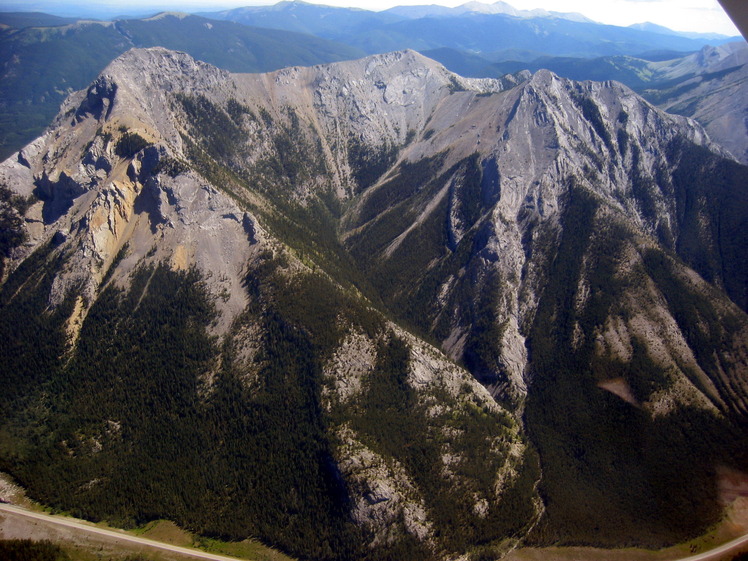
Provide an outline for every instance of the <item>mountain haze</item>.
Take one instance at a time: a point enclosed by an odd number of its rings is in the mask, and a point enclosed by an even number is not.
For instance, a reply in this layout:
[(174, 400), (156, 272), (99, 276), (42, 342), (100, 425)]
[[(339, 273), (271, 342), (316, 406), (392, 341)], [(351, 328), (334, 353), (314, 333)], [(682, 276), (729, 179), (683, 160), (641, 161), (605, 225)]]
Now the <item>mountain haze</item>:
[(294, 1), (267, 6), (258, 6), (201, 14), (207, 17), (234, 21), (249, 25), (301, 31), (350, 45), (371, 54), (406, 48), (421, 50), (448, 48), (487, 55), (511, 49), (535, 51), (537, 56), (552, 54), (559, 56), (594, 57), (618, 55), (636, 55), (657, 50), (692, 52), (708, 44), (724, 41), (729, 38), (686, 37), (677, 34), (596, 23), (578, 14), (568, 14), (538, 10), (518, 10), (502, 2), (491, 4), (472, 2), (453, 9), (440, 6), (402, 6), (379, 12), (345, 8), (338, 8)]
[(745, 473), (748, 402), (748, 191), (748, 171), (687, 117), (664, 113), (618, 82), (574, 82), (544, 70), (492, 79), (465, 79), (411, 50), (326, 65), (287, 68), (266, 74), (230, 74), (182, 53), (152, 47), (130, 50), (111, 63), (87, 88), (68, 97), (50, 130), (0, 165), (3, 269), (0, 296), (1, 377), (0, 464), (42, 502), (86, 517), (130, 525), (165, 517), (197, 532), (237, 539), (254, 536), (299, 557), (319, 559), (496, 559), (519, 545), (578, 544), (659, 548), (701, 534), (721, 516), (720, 473)]

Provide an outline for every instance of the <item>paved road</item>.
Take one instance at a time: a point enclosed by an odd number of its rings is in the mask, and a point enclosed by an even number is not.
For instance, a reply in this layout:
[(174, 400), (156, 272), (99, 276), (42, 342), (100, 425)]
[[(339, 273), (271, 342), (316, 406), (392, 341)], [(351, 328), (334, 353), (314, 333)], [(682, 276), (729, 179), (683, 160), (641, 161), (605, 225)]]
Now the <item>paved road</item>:
[(101, 535), (115, 539), (134, 543), (191, 556), (196, 559), (201, 559), (215, 561), (241, 561), (237, 558), (209, 553), (194, 549), (176, 546), (116, 531), (96, 527), (83, 523), (71, 518), (42, 514), (0, 502), (0, 513), (6, 511), (11, 513), (60, 525), (95, 534)]

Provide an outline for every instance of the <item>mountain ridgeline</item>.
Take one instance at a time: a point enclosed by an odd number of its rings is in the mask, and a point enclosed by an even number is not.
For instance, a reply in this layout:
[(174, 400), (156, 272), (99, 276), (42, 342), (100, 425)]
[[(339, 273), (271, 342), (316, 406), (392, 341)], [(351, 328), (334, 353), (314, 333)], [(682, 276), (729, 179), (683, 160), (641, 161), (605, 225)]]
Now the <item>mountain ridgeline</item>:
[(265, 72), (293, 65), (309, 65), (362, 57), (362, 51), (324, 39), (285, 31), (254, 28), (227, 21), (216, 21), (180, 13), (164, 13), (145, 19), (123, 19), (112, 21), (69, 20), (43, 14), (0, 12), (0, 63), (2, 67), (0, 86), (0, 157), (4, 159), (35, 138), (49, 125), (67, 96), (74, 91), (85, 87), (115, 58), (131, 48), (160, 46), (188, 52), (191, 56), (234, 72)]
[(443, 47), (481, 54), (496, 54), (509, 51), (560, 56), (591, 57), (610, 55), (636, 55), (648, 52), (667, 50), (685, 53), (695, 51), (708, 44), (718, 44), (729, 38), (722, 36), (687, 36), (664, 28), (622, 27), (597, 23), (579, 14), (552, 12), (541, 10), (517, 10), (502, 1), (493, 3), (469, 2), (454, 9), (437, 5), (417, 6), (399, 6), (379, 12), (350, 8), (326, 6), (296, 0), (282, 1), (270, 6), (251, 6), (200, 14), (213, 19), (231, 21), (248, 25), (306, 33), (356, 47), (370, 54), (391, 50), (409, 48), (419, 50)]
[(88, 88), (69, 96), (48, 132), (0, 165), (2, 218), (1, 369), (0, 465), (44, 503), (87, 518), (131, 526), (166, 517), (196, 532), (233, 539), (256, 537), (302, 559), (496, 559), (519, 545), (570, 544), (659, 547), (699, 535), (722, 516), (721, 474), (748, 471), (748, 264), (748, 170), (710, 140), (695, 121), (661, 112), (619, 83), (573, 82), (543, 70), (494, 79), (465, 79), (411, 50), (353, 61), (253, 75), (227, 73), (176, 51), (134, 48), (111, 63)]

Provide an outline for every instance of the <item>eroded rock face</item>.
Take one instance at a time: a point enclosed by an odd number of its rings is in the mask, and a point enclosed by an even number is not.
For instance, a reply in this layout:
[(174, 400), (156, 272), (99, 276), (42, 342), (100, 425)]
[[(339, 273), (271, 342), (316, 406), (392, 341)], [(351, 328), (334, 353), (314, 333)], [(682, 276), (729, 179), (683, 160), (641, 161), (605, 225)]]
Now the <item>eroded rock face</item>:
[[(82, 290), (88, 303), (92, 302), (103, 278), (108, 275), (123, 281), (147, 253), (155, 260), (168, 260), (176, 270), (196, 266), (213, 276), (214, 291), (225, 295), (218, 303), (227, 312), (222, 329), (226, 329), (247, 300), (241, 285), (244, 264), (263, 233), (253, 216), (186, 166), (177, 131), (168, 116), (168, 92), (179, 87), (188, 72), (199, 82), (186, 81), (195, 89), (220, 84), (229, 75), (179, 54), (160, 49), (146, 53), (133, 51), (125, 64), (117, 59), (87, 91), (72, 95), (50, 132), (6, 163), (1, 174), (19, 192), (33, 194), (41, 200), (43, 232), (39, 226), (32, 228), (25, 254), (50, 241), (72, 256), (67, 267), (55, 280), (51, 303), (60, 303), (71, 289)], [(158, 73), (141, 72), (146, 67), (159, 68)], [(67, 120), (71, 112), (76, 118)]]
[(369, 449), (355, 439), (355, 433), (345, 430), (337, 435), (342, 441), (339, 464), (341, 472), (350, 483), (354, 501), (352, 516), (356, 522), (374, 534), (371, 546), (393, 543), (401, 539), (403, 529), (417, 539), (434, 545), (433, 530), (429, 522), (424, 502), (413, 482), (404, 468), (395, 461), (385, 459)]

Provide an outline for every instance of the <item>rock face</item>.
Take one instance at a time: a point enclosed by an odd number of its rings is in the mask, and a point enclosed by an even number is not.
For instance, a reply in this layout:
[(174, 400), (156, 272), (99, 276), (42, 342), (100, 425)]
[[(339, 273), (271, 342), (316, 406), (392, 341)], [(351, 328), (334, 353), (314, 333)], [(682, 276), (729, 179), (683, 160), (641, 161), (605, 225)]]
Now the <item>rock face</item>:
[(651, 63), (651, 69), (660, 80), (668, 81), (673, 85), (660, 91), (644, 91), (646, 95), (666, 111), (691, 117), (703, 124), (710, 137), (726, 148), (743, 164), (748, 163), (748, 112), (745, 102), (748, 85), (748, 46), (744, 41), (715, 47), (706, 46), (700, 51), (673, 63)]
[[(663, 545), (697, 534), (719, 516), (714, 466), (744, 471), (748, 382), (748, 273), (745, 262), (748, 173), (689, 119), (662, 113), (619, 83), (575, 83), (545, 71), (493, 80), (464, 79), (410, 50), (349, 62), (256, 75), (232, 75), (165, 49), (132, 50), (113, 62), (87, 90), (71, 95), (45, 135), (0, 165), (5, 219), (18, 233), (3, 250), (2, 333), (12, 343), (4, 359), (4, 429), (16, 447), (28, 446), (58, 471), (8, 452), (2, 464), (42, 500), (127, 524), (167, 516), (198, 530), (241, 538), (253, 534), (299, 556), (319, 558), (499, 556), (519, 542)], [(41, 443), (28, 433), (28, 418), (49, 430)]]

